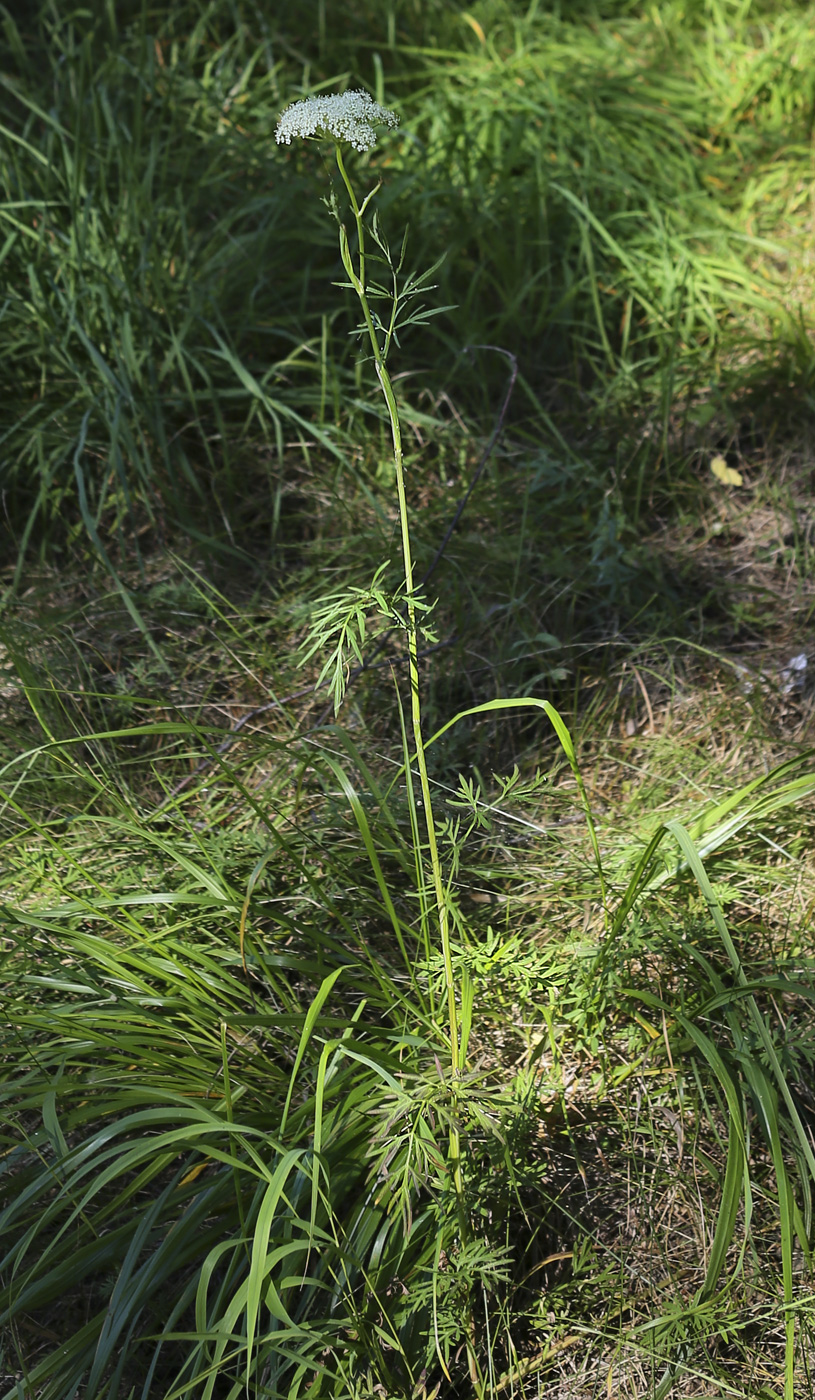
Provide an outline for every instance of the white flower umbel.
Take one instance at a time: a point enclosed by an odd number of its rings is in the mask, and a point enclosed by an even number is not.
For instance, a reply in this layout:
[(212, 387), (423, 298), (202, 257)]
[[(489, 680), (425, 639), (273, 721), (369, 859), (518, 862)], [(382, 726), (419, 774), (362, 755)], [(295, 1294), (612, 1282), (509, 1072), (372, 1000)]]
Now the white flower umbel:
[(356, 90), (340, 94), (312, 97), (298, 101), (286, 108), (279, 118), (276, 134), (277, 143), (290, 144), (293, 137), (310, 137), (324, 135), (349, 144), (360, 152), (372, 149), (376, 143), (375, 125), (383, 125), (392, 128), (398, 125), (398, 116), (375, 101), (365, 91)]

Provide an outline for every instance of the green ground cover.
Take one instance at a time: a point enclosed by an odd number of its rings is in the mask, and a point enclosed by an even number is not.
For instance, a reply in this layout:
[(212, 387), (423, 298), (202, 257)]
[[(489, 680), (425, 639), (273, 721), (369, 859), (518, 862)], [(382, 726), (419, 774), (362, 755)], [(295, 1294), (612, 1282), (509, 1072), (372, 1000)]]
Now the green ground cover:
[[(812, 688), (813, 411), (812, 274), (815, 6), (762, 0), (427, 3), (104, 3), (72, 11), (54, 2), (0, 7), (0, 474), (4, 527), (0, 582), (0, 946), (3, 1019), (0, 1137), (0, 1394), (10, 1400), (265, 1397), (807, 1397), (813, 1394), (812, 1190), (815, 1179)], [(344, 193), (323, 146), (274, 142), (280, 110), (303, 95), (361, 87), (400, 116), (399, 128), (347, 163), (395, 248), (409, 224), (405, 270), (440, 264), (423, 303), (441, 313), (405, 331), (389, 362), (403, 427), (409, 531), (433, 633), (420, 641), (419, 678), (431, 804), (414, 782), (405, 621), (393, 611), (403, 574), (390, 428), (325, 205)], [(337, 709), (324, 675), (340, 596), (366, 605), (365, 633), (339, 656)], [(435, 812), (449, 937), (443, 949), (427, 847), (426, 807)]]

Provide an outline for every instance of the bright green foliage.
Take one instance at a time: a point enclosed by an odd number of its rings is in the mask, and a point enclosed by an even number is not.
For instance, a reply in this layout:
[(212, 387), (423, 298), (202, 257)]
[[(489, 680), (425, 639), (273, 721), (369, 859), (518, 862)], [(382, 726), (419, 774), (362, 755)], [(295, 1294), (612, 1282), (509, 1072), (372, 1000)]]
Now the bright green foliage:
[[(151, 817), (121, 768), (98, 785), (67, 738), (7, 760), (1, 777), (6, 825), (3, 948), (8, 1073), (4, 1089), (3, 1303), (11, 1372), (27, 1367), (31, 1389), (55, 1400), (79, 1384), (90, 1396), (216, 1394), (324, 1394), (338, 1397), (361, 1385), (406, 1396), (444, 1361), (459, 1387), (467, 1382), (453, 1367), (472, 1300), (480, 1300), (475, 1343), (482, 1371), (512, 1369), (512, 1338), (528, 1334), (530, 1299), (524, 1279), (563, 1210), (546, 1163), (580, 1132), (564, 1091), (565, 1065), (600, 1059), (610, 1100), (629, 1077), (657, 1072), (662, 1035), (625, 1031), (626, 1002), (647, 1028), (661, 1015), (682, 1077), (687, 1134), (699, 1110), (725, 1135), (722, 1177), (706, 1144), (698, 1170), (711, 1173), (715, 1229), (695, 1295), (673, 1312), (653, 1316), (640, 1334), (667, 1383), (698, 1367), (726, 1323), (727, 1293), (749, 1266), (755, 1193), (768, 1190), (749, 1142), (765, 1139), (777, 1184), (785, 1298), (795, 1301), (795, 1241), (809, 1241), (812, 1173), (795, 1057), (813, 1055), (805, 1035), (781, 1035), (771, 1004), (806, 1005), (812, 986), (780, 969), (746, 976), (704, 868), (732, 851), (730, 881), (738, 880), (740, 842), (796, 811), (815, 785), (809, 755), (686, 821), (602, 855), (612, 924), (587, 939), (527, 939), (458, 918), (455, 960), (465, 1061), (520, 1009), (537, 1029), (528, 1070), (509, 1077), (498, 1067), (467, 1071), (456, 1099), (473, 1236), (461, 1246), (444, 1155), (453, 1100), (441, 1066), (446, 1053), (442, 960), (424, 953), (411, 830), (397, 786), (385, 791), (351, 740), (339, 730), (324, 744), (266, 740), (249, 765), (221, 759), (217, 802), (173, 805)], [(483, 817), (472, 853), (453, 829), (455, 890), (465, 893), (514, 803), (551, 801), (541, 777), (524, 787), (513, 773), (489, 801), (466, 783), (450, 809)], [(550, 899), (570, 862), (580, 897), (597, 901), (601, 885), (583, 859), (584, 840), (549, 861)], [(164, 722), (151, 737), (213, 750), (207, 728)], [(58, 1322), (63, 1341), (31, 1353), (24, 1325), (31, 1316)], [(636, 965), (658, 956), (681, 995), (658, 994)], [(696, 880), (710, 915), (679, 924)], [(597, 1303), (614, 1311), (614, 1282), (596, 1277)], [(123, 745), (147, 726), (83, 741)], [(597, 1250), (580, 1208), (570, 1228)], [(789, 1312), (788, 1375), (796, 1364), (794, 1314)], [(82, 1298), (82, 1321), (65, 1312), (64, 1297)], [(292, 762), (301, 766), (299, 792), (288, 781)], [(257, 792), (256, 771), (277, 775)], [(627, 1056), (610, 1047), (628, 1033)]]
[[(696, 470), (707, 430), (731, 432), (736, 387), (807, 388), (811, 376), (809, 250), (815, 16), (811, 6), (712, 0), (645, 6), (629, 0), (486, 0), (465, 12), (440, 0), (132, 3), (67, 8), (48, 0), (33, 14), (1, 11), (2, 500), (10, 532), (0, 637), (0, 995), (0, 1397), (4, 1400), (426, 1399), (574, 1394), (801, 1396), (811, 1392), (813, 1189), (812, 750), (771, 728), (783, 698), (776, 657), (757, 673), (709, 648), (705, 603), (693, 615), (638, 528), (654, 529), (654, 486), (695, 532), (705, 501)], [(367, 85), (401, 122), (374, 151), (348, 153), (353, 186), (309, 148), (275, 146), (280, 110), (305, 94)], [(445, 415), (493, 421), (511, 355), (520, 361), (510, 429), (438, 571), (420, 592), (389, 565), (409, 534), (422, 578), (478, 449)], [(757, 504), (781, 523), (769, 554), (799, 583), (794, 625), (806, 628), (810, 522), (777, 483)], [(720, 513), (706, 547), (741, 528), (751, 472), (706, 480)], [(700, 642), (707, 727), (692, 715), (689, 649), (640, 637), (672, 610), (683, 638)], [(345, 196), (374, 189), (365, 285)], [(763, 600), (738, 595), (725, 639), (754, 638)], [(197, 548), (238, 572), (208, 579)], [(340, 241), (314, 196), (317, 183), (344, 232)], [(249, 567), (271, 575), (250, 598)], [(783, 702), (806, 718), (805, 691)]]

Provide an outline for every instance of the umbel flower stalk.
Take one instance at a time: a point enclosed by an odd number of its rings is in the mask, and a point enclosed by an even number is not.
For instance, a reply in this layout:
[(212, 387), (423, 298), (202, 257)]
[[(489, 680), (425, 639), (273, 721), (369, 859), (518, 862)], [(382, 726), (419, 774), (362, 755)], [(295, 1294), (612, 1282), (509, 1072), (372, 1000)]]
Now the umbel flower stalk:
[[(399, 298), (395, 275), (390, 317), (387, 326), (375, 318), (370, 305), (366, 261), (366, 231), (364, 216), (379, 189), (379, 182), (360, 204), (343, 157), (343, 143), (363, 152), (372, 149), (376, 142), (375, 125), (396, 128), (399, 119), (395, 113), (377, 103), (362, 90), (332, 96), (311, 98), (294, 103), (281, 114), (276, 133), (278, 142), (289, 144), (294, 137), (330, 139), (333, 143), (338, 170), (349, 199), (356, 235), (356, 259), (352, 253), (345, 226), (340, 222), (340, 250), (344, 269), (361, 306), (365, 333), (370, 343), (377, 378), (386, 404), (391, 431), (400, 524), (406, 606), (412, 732), (420, 783), (444, 971), (450, 1048), (452, 1111), (449, 1139), (449, 1163), (463, 1242), (468, 1237), (469, 1227), (464, 1196), (458, 1111), (462, 1070), (460, 1028), (452, 961), (449, 910), (442, 871), (423, 736), (418, 656), (417, 605), (407, 503), (399, 410), (386, 360), (396, 331)], [(471, 1349), (470, 1368), (473, 1379), (477, 1380), (477, 1363)], [(380, 249), (384, 246), (375, 223), (373, 232)], [(425, 319), (427, 312), (414, 319)]]

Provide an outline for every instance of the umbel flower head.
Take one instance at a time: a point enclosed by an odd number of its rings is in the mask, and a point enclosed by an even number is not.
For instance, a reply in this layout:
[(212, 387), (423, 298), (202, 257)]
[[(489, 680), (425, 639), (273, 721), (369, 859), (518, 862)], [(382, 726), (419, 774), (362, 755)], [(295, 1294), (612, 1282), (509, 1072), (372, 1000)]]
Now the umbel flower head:
[(375, 101), (362, 89), (339, 94), (312, 97), (295, 102), (284, 110), (279, 119), (276, 134), (277, 143), (291, 144), (292, 137), (311, 137), (317, 135), (326, 135), (349, 144), (359, 151), (371, 150), (376, 144), (375, 123), (392, 128), (398, 125), (398, 116)]

